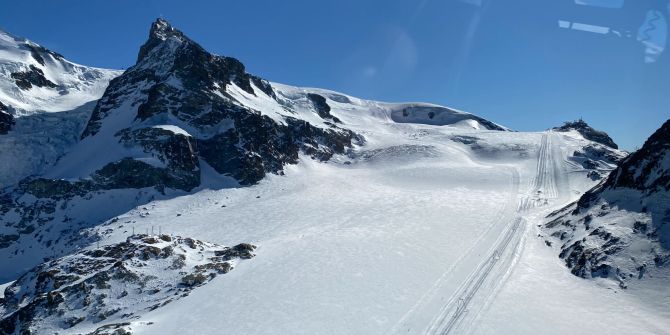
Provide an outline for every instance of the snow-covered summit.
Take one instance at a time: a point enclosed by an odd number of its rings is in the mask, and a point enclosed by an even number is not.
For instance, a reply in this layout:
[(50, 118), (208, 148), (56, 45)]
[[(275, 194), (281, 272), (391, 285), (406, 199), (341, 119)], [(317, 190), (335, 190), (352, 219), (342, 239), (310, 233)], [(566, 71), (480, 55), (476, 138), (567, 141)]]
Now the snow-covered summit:
[(581, 134), (585, 138), (592, 141), (605, 145), (614, 149), (618, 149), (617, 145), (609, 136), (606, 132), (594, 129), (583, 120), (580, 119), (575, 121), (569, 122), (565, 122), (562, 126), (554, 128), (554, 130), (562, 132), (575, 131)]
[(42, 111), (49, 112), (69, 111), (90, 101), (98, 99), (103, 93), (109, 81), (122, 73), (122, 71), (103, 69), (84, 66), (68, 61), (61, 55), (24, 38), (17, 37), (7, 32), (0, 30), (0, 102), (9, 107), (10, 113), (19, 116)]

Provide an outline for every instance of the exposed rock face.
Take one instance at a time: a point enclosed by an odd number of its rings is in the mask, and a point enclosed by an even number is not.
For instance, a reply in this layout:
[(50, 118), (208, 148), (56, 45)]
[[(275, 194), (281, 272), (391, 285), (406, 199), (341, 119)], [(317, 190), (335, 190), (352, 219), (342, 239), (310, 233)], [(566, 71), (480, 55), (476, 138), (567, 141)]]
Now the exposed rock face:
[(197, 145), (196, 140), (189, 136), (182, 134), (176, 134), (171, 131), (160, 128), (143, 128), (132, 130), (128, 128), (116, 134), (122, 144), (129, 147), (140, 146), (146, 153), (151, 153), (161, 161), (167, 167), (160, 172), (165, 174), (165, 178), (160, 178), (155, 185), (165, 186), (175, 189), (180, 189), (189, 191), (200, 184), (200, 172), (197, 151)]
[(599, 131), (591, 127), (584, 121), (580, 119), (576, 121), (570, 122), (565, 122), (563, 126), (554, 128), (554, 130), (559, 131), (567, 131), (574, 130), (580, 133), (583, 137), (587, 139), (610, 147), (618, 150), (617, 144), (610, 138), (608, 134), (602, 131)]
[(66, 329), (70, 332), (77, 332), (77, 325), (85, 321), (100, 325), (94, 334), (129, 334), (115, 331), (120, 329), (127, 332), (127, 321), (132, 320), (138, 313), (156, 309), (188, 295), (190, 291), (209, 282), (217, 276), (231, 271), (239, 260), (252, 258), (256, 247), (245, 243), (229, 248), (193, 239), (163, 235), (158, 236), (132, 235), (124, 242), (84, 251), (39, 265), (22, 276), (5, 290), (5, 298), (0, 303), (0, 311), (6, 311), (0, 317), (0, 334), (13, 334), (53, 333)]
[(634, 279), (640, 279), (657, 268), (664, 267), (670, 264), (670, 204), (667, 200), (670, 196), (670, 119), (647, 140), (641, 149), (624, 159), (617, 168), (609, 176), (593, 189), (587, 192), (575, 203), (550, 215), (551, 221), (545, 225), (552, 235), (562, 241), (560, 256), (575, 275), (586, 278), (593, 277), (609, 277), (617, 280), (624, 288)]
[(670, 191), (670, 120), (668, 120), (646, 141), (642, 148), (631, 155), (621, 163), (619, 168), (611, 174), (604, 186), (611, 189), (624, 187), (638, 190), (647, 194)]
[[(127, 147), (138, 145), (166, 164), (165, 175), (174, 176), (181, 182), (162, 183), (170, 187), (189, 190), (200, 182), (195, 172), (199, 169), (198, 156), (219, 172), (234, 178), (244, 185), (255, 183), (264, 177), (266, 173), (281, 173), (284, 164), (296, 164), (300, 150), (318, 159), (328, 159), (335, 153), (341, 153), (361, 138), (350, 131), (334, 127), (327, 129), (317, 127), (303, 121), (287, 118), (286, 124), (281, 124), (257, 111), (243, 105), (229, 94), (226, 88), (234, 85), (250, 95), (264, 94), (275, 99), (274, 91), (267, 81), (246, 73), (244, 65), (234, 58), (212, 55), (160, 18), (152, 26), (148, 41), (141, 47), (136, 65), (112, 81), (107, 91), (95, 109), (81, 138), (97, 136), (108, 117), (122, 112), (125, 103), (136, 107), (133, 126), (115, 133)], [(150, 125), (175, 124), (188, 130), (188, 135), (146, 130)], [(328, 106), (323, 98), (317, 106), (330, 117)], [(143, 92), (138, 98), (137, 91)]]
[(332, 119), (336, 123), (342, 123), (338, 118), (333, 116), (330, 114), (331, 108), (327, 103), (326, 98), (318, 94), (308, 93), (307, 96), (314, 106), (319, 116), (324, 119)]
[(7, 134), (12, 127), (15, 123), (14, 118), (12, 114), (8, 113), (8, 106), (4, 105), (0, 100), (0, 135), (2, 135)]
[(477, 125), (483, 129), (502, 131), (508, 131), (510, 130), (490, 121), (475, 115), (440, 106), (421, 104), (405, 104), (405, 105), (391, 112), (391, 119), (396, 122), (401, 123), (415, 123), (437, 125), (451, 125), (463, 122), (474, 121)]
[(16, 72), (11, 74), (11, 77), (14, 78), (18, 87), (24, 90), (30, 90), (33, 86), (40, 87), (46, 87), (53, 88), (58, 86), (49, 80), (44, 76), (44, 72), (39, 68), (33, 65), (30, 65), (30, 70), (23, 72)]

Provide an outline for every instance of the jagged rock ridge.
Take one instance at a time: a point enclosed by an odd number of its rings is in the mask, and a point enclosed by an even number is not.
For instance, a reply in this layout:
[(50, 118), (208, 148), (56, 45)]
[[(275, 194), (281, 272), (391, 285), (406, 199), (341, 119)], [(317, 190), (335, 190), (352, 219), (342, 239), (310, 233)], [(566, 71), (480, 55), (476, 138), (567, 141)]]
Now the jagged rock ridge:
[[(95, 109), (82, 135), (82, 139), (98, 136), (106, 121), (115, 114), (124, 113), (133, 118), (131, 124), (115, 128), (113, 136), (126, 147), (138, 147), (167, 165), (165, 173), (169, 178), (161, 184), (177, 189), (190, 190), (199, 185), (199, 157), (220, 173), (233, 177), (242, 184), (252, 184), (263, 178), (266, 173), (281, 173), (283, 165), (296, 163), (300, 150), (315, 158), (326, 160), (335, 153), (340, 153), (362, 138), (350, 131), (335, 127), (321, 128), (298, 119), (287, 117), (280, 123), (240, 103), (226, 90), (233, 85), (251, 95), (263, 94), (271, 98), (275, 97), (273, 89), (267, 81), (247, 73), (243, 64), (234, 58), (212, 55), (160, 18), (152, 26), (148, 40), (139, 50), (138, 63), (112, 82)], [(149, 170), (149, 166), (140, 167), (141, 163), (135, 163), (139, 170)]]

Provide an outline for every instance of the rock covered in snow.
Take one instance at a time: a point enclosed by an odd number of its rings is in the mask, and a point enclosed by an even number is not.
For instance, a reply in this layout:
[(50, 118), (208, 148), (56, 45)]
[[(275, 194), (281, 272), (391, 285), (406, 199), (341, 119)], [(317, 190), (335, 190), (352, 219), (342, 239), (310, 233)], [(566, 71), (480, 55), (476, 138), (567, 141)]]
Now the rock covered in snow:
[(645, 142), (641, 149), (632, 154), (620, 164), (619, 168), (608, 178), (604, 188), (629, 188), (638, 190), (648, 194), (659, 192), (666, 192), (670, 191), (670, 120), (668, 120)]
[[(16, 257), (24, 248), (10, 248), (12, 244), (35, 245), (41, 249), (31, 266), (52, 254), (55, 244), (61, 252), (69, 252), (87, 238), (77, 237), (76, 230), (120, 214), (114, 205), (96, 212), (96, 220), (74, 220), (88, 207), (114, 194), (124, 194), (120, 207), (128, 209), (171, 190), (190, 191), (201, 185), (202, 164), (242, 185), (257, 183), (268, 173), (282, 173), (284, 165), (298, 163), (300, 153), (325, 161), (363, 141), (362, 136), (324, 121), (316, 125), (299, 118), (300, 114), (287, 104), (283, 108), (288, 115), (279, 119), (270, 117), (263, 111), (248, 106), (249, 100), (241, 101), (240, 93), (281, 106), (271, 84), (246, 72), (242, 64), (234, 58), (212, 55), (160, 18), (152, 26), (149, 38), (139, 53), (137, 64), (111, 82), (103, 97), (99, 100), (83, 130), (78, 123), (62, 130), (74, 135), (81, 133), (80, 142), (69, 148), (73, 141), (59, 143), (57, 139), (38, 148), (53, 148), (49, 155), (35, 154), (30, 169), (22, 169), (23, 173), (35, 175), (23, 179), (4, 191), (0, 205), (0, 220), (4, 223), (0, 235), (0, 248)], [(27, 121), (43, 117), (37, 114), (23, 117), (25, 122), (19, 122), (22, 135), (30, 125)], [(14, 182), (20, 173), (8, 166), (8, 180)], [(144, 198), (138, 194), (151, 191), (146, 189), (153, 189), (159, 193)], [(55, 136), (59, 139), (70, 138), (66, 136)], [(55, 166), (50, 165), (60, 156)], [(75, 205), (84, 201), (84, 206)]]
[(611, 147), (595, 142), (593, 142), (573, 152), (569, 159), (580, 164), (585, 169), (600, 174), (598, 175), (605, 174), (612, 170), (626, 157), (625, 153)]
[(244, 243), (229, 248), (189, 238), (167, 236), (132, 235), (123, 242), (83, 251), (44, 263), (27, 272), (5, 290), (4, 298), (0, 303), (0, 334), (54, 333), (65, 330), (69, 333), (91, 331), (96, 334), (101, 334), (110, 329), (109, 334), (125, 334), (116, 329), (127, 329), (128, 321), (139, 318), (141, 313), (159, 308), (188, 295), (190, 291), (232, 270), (239, 260), (253, 258), (255, 246)]

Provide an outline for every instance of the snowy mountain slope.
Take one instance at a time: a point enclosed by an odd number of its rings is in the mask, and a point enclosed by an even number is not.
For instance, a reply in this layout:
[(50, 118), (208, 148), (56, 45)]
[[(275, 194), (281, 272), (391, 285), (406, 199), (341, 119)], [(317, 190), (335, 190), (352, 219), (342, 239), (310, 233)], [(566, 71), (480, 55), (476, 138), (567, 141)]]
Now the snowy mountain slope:
[[(257, 258), (246, 266), (241, 266), (224, 281), (211, 284), (175, 305), (144, 315), (143, 320), (155, 323), (135, 330), (139, 334), (159, 334), (167, 331), (208, 333), (224, 328), (232, 332), (265, 334), (280, 333), (362, 334), (423, 333), (427, 329), (444, 330), (441, 323), (431, 327), (442, 309), (448, 321), (457, 307), (461, 290), (473, 275), (479, 277), (478, 267), (501, 245), (496, 241), (510, 230), (510, 241), (469, 302), (467, 314), (456, 320), (452, 333), (466, 332), (471, 319), (481, 313), (509, 267), (513, 265), (523, 240), (531, 238), (525, 224), (512, 231), (514, 217), (561, 206), (594, 184), (585, 171), (567, 174), (569, 185), (552, 186), (550, 177), (536, 182), (542, 139), (551, 137), (550, 164), (542, 168), (539, 176), (555, 176), (553, 171), (567, 168), (566, 155), (580, 147), (581, 141), (559, 133), (521, 133), (468, 130), (456, 127), (387, 123), (359, 121), (358, 129), (367, 129), (367, 144), (351, 156), (336, 157), (326, 164), (307, 160), (287, 168), (285, 176), (270, 176), (252, 187), (202, 191), (191, 196), (153, 203), (145, 210), (139, 208), (119, 217), (119, 222), (132, 222), (139, 230), (161, 223), (166, 231), (209, 238), (220, 243), (243, 239), (259, 245)], [(115, 243), (126, 236), (111, 223), (95, 229), (106, 243)], [(485, 151), (453, 140), (456, 135), (476, 138)], [(524, 197), (544, 197), (535, 207), (521, 208)], [(171, 316), (192, 313), (198, 318), (176, 320)], [(332, 112), (346, 122), (346, 113), (335, 108)], [(548, 195), (552, 187), (559, 189), (555, 195)], [(219, 304), (226, 297), (232, 304)], [(203, 325), (201, 319), (216, 320)], [(301, 264), (300, 268), (290, 267), (295, 263)], [(508, 324), (510, 332), (518, 330)]]
[(583, 277), (600, 277), (616, 279), (622, 288), (663, 271), (668, 272), (666, 265), (670, 259), (670, 231), (667, 225), (670, 219), (670, 121), (668, 121), (647, 140), (641, 149), (623, 160), (618, 168), (611, 173), (607, 179), (581, 197), (578, 202), (553, 214), (546, 228), (556, 237), (560, 238), (561, 248), (560, 257), (564, 259), (573, 274)]
[(28, 40), (14, 36), (4, 31), (0, 31), (0, 102), (9, 108), (11, 114), (15, 116), (29, 115), (39, 111), (55, 112), (72, 110), (90, 101), (97, 100), (103, 93), (109, 81), (122, 73), (122, 71), (102, 69), (83, 66), (68, 61), (58, 54)]
[[(528, 220), (546, 224), (534, 226), (530, 229), (529, 237), (519, 258), (519, 264), (510, 271), (509, 277), (485, 313), (473, 321), (478, 325), (470, 332), (478, 334), (500, 334), (502, 329), (510, 329), (510, 324), (520, 325), (512, 328), (514, 333), (534, 333), (551, 334), (584, 333), (663, 334), (667, 332), (670, 315), (670, 289), (667, 285), (670, 275), (664, 260), (667, 253), (664, 218), (668, 212), (667, 183), (668, 166), (667, 161), (669, 125), (667, 121), (645, 144), (642, 149), (625, 158), (619, 167), (598, 185), (581, 196), (573, 197), (574, 202), (556, 211), (550, 208), (532, 215)], [(593, 279), (585, 282), (580, 277)]]
[(9, 186), (28, 176), (44, 173), (71, 145), (77, 142), (79, 135), (88, 119), (97, 99), (101, 97), (110, 80), (123, 72), (119, 71), (87, 67), (69, 62), (60, 55), (28, 40), (0, 31), (0, 187)]
[[(229, 246), (244, 240), (258, 246), (255, 260), (241, 263), (221, 280), (213, 280), (178, 301), (152, 311), (138, 310), (127, 300), (120, 306), (137, 312), (132, 318), (116, 314), (113, 326), (93, 318), (60, 331), (67, 334), (122, 331), (136, 334), (201, 333), (310, 334), (438, 334), (480, 333), (484, 326), (502, 333), (535, 334), (562, 328), (546, 312), (555, 306), (570, 306), (569, 317), (608, 320), (592, 325), (582, 319), (576, 334), (623, 329), (649, 333), (670, 326), (662, 308), (626, 298), (612, 298), (607, 290), (594, 290), (579, 278), (550, 272), (533, 275), (553, 284), (531, 283), (549, 293), (554, 286), (576, 292), (554, 293), (552, 305), (544, 309), (527, 293), (522, 300), (509, 299), (509, 290), (524, 286), (517, 263), (541, 268), (547, 264), (528, 262), (527, 247), (545, 243), (534, 228), (545, 215), (577, 199), (604, 175), (626, 154), (588, 139), (580, 131), (514, 132), (473, 115), (429, 104), (392, 104), (363, 100), (330, 91), (271, 83), (247, 73), (237, 60), (210, 54), (163, 20), (157, 20), (135, 66), (114, 80), (95, 107), (79, 141), (51, 168), (6, 190), (0, 203), (0, 283), (15, 280), (35, 266), (46, 269), (101, 249), (113, 248), (138, 232), (160, 231)], [(47, 322), (30, 325), (38, 333), (64, 327), (58, 318), (39, 317)], [(510, 308), (537, 323), (498, 323)], [(642, 320), (639, 313), (619, 313), (620, 304), (646, 311)], [(587, 291), (592, 304), (573, 304), (570, 299), (582, 296)], [(593, 307), (602, 305), (607, 316), (594, 314)], [(63, 312), (78, 316), (82, 309), (66, 308)]]
[[(478, 263), (488, 252), (524, 198), (549, 189), (549, 179), (534, 183), (542, 137), (551, 136), (558, 162), (564, 161), (565, 154), (579, 148), (583, 140), (557, 134), (501, 132), (414, 124), (383, 123), (373, 117), (359, 119), (354, 131), (366, 131), (367, 144), (352, 155), (336, 156), (325, 164), (305, 158), (298, 165), (286, 167), (286, 176), (270, 176), (255, 186), (217, 190), (202, 190), (190, 196), (155, 201), (130, 211), (86, 234), (102, 238), (101, 244), (112, 244), (126, 240), (131, 226), (139, 232), (161, 225), (164, 231), (204, 238), (223, 244), (231, 244), (242, 239), (259, 245), (258, 256), (248, 267), (242, 265), (226, 276), (226, 280), (212, 282), (178, 302), (141, 316), (144, 325), (136, 324), (132, 332), (149, 334), (179, 331), (185, 333), (205, 333), (223, 329), (243, 333), (388, 333), (410, 327), (410, 333), (421, 333), (444, 304), (441, 299), (458, 293), (460, 284), (476, 271)], [(586, 189), (594, 183), (584, 170), (571, 176), (577, 189)], [(509, 247), (494, 274), (513, 264), (516, 247)], [(332, 112), (344, 121), (365, 111), (347, 111), (334, 108)], [(538, 202), (539, 209), (559, 205), (563, 200), (548, 198)], [(476, 147), (452, 139), (467, 137), (476, 139)], [(469, 310), (482, 310), (481, 300), (472, 300)], [(511, 246), (518, 245), (525, 229), (519, 229)], [(487, 285), (477, 293), (487, 296), (495, 286)], [(191, 320), (175, 319), (173, 315), (199, 315)], [(497, 278), (492, 274), (485, 282)], [(516, 182), (514, 170), (520, 174)], [(217, 321), (203, 323), (203, 319)]]

